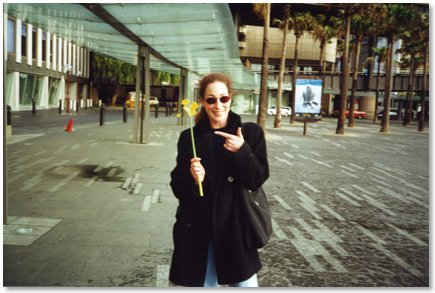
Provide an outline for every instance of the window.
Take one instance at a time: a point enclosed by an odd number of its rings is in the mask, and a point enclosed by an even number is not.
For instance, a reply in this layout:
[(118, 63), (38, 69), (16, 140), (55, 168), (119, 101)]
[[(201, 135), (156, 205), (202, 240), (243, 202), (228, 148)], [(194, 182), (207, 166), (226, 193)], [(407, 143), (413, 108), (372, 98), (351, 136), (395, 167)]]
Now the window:
[(50, 51), (49, 60), (52, 65), (54, 63), (54, 59), (57, 57), (53, 55), (53, 45), (55, 41), (53, 38), (53, 36), (51, 36), (49, 44)]
[(16, 45), (15, 42), (15, 20), (11, 19), (8, 19), (7, 36), (7, 52), (10, 54), (14, 54), (15, 52)]
[(35, 28), (33, 28), (32, 31), (32, 57), (33, 59), (37, 59), (37, 42), (38, 44), (37, 32)]
[(46, 32), (42, 32), (42, 60), (45, 61), (46, 61), (46, 50), (47, 46), (46, 41), (47, 36)]
[(27, 29), (26, 24), (22, 24), (21, 39), (21, 55), (23, 56), (27, 56)]
[(32, 98), (34, 97), (36, 82), (36, 77), (37, 76), (20, 73), (20, 94), (19, 99), (20, 105), (25, 106), (31, 106), (32, 104)]

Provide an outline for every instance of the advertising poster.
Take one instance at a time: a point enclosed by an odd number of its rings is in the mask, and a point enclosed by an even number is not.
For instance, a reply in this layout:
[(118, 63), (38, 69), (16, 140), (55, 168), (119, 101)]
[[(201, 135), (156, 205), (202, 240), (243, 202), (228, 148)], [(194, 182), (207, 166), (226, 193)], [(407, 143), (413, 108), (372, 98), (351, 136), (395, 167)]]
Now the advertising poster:
[(319, 114), (321, 110), (322, 81), (323, 80), (317, 79), (297, 79), (296, 82), (295, 110), (295, 113), (308, 114)]

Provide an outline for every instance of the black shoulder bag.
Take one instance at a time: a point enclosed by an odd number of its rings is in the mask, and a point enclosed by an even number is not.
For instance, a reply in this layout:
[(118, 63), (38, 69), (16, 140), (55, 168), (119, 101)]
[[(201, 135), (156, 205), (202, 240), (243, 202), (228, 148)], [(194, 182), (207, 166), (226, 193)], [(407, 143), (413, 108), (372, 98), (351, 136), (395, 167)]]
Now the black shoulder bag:
[[(262, 187), (254, 191), (250, 191), (243, 187), (242, 188), (240, 205), (241, 224), (243, 231), (243, 239), (247, 248), (256, 249), (262, 248), (267, 244), (272, 233), (273, 232), (271, 214), (267, 198), (265, 193)], [(242, 128), (246, 130), (245, 124), (242, 124)]]
[(272, 225), (271, 214), (266, 196), (264, 191), (261, 187), (257, 190), (252, 192), (242, 187), (241, 204), (241, 221), (243, 232), (243, 236), (246, 247), (254, 249), (262, 248), (267, 244), (272, 233)]

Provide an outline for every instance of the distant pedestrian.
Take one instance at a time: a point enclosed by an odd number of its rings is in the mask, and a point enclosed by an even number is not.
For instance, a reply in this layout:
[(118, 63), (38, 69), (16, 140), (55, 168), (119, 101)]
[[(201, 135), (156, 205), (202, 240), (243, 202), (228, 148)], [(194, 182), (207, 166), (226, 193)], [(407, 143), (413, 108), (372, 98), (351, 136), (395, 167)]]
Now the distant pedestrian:
[[(199, 94), (202, 107), (195, 120), (194, 135), (196, 146), (197, 158), (194, 158), (190, 133), (188, 129), (182, 132), (179, 138), (176, 165), (171, 174), (171, 186), (174, 194), (179, 200), (173, 234), (174, 248), (169, 279), (174, 285), (203, 287), (216, 287), (220, 285), (227, 285), (237, 287), (258, 287), (257, 274), (261, 267), (258, 249), (247, 248), (243, 241), (243, 233), (239, 219), (241, 189), (253, 191), (260, 189), (269, 176), (269, 171), (264, 133), (261, 127), (254, 123), (244, 123), (242, 127), (241, 117), (230, 110), (232, 89), (232, 82), (228, 76), (220, 74), (209, 74), (201, 80)], [(198, 181), (202, 182), (204, 196), (200, 196), (198, 190)]]

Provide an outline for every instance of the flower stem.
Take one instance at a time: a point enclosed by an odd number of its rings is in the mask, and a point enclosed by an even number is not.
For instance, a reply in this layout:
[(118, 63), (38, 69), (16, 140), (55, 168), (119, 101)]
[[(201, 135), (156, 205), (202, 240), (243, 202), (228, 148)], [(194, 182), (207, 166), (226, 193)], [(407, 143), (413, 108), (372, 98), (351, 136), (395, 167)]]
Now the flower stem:
[[(195, 158), (197, 157), (196, 152), (196, 150), (194, 138), (194, 134), (193, 130), (192, 119), (189, 114), (190, 130), (191, 137), (193, 150), (193, 155)], [(198, 183), (200, 196), (204, 196), (203, 192), (202, 183), (198, 178)]]

